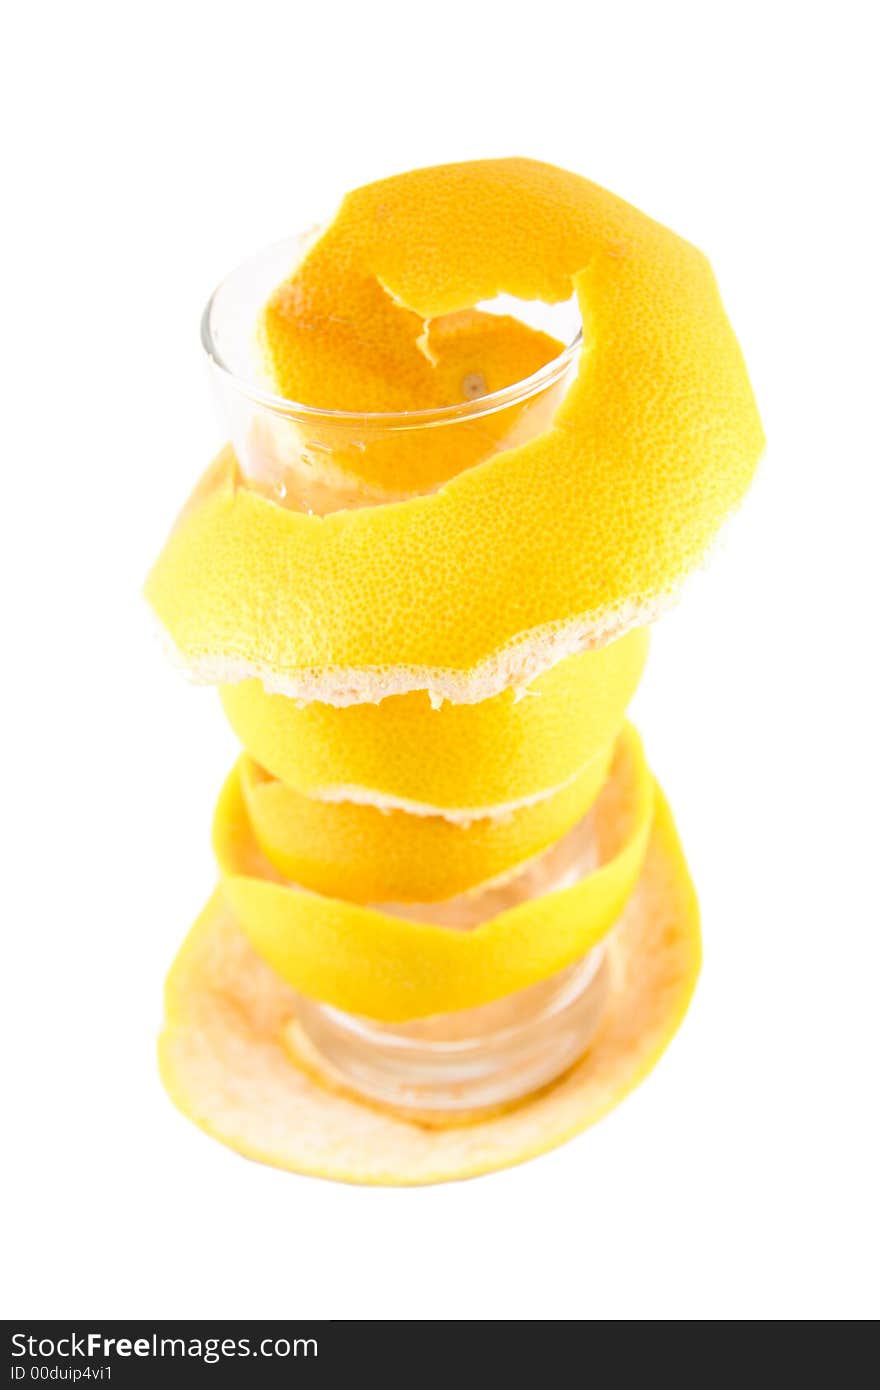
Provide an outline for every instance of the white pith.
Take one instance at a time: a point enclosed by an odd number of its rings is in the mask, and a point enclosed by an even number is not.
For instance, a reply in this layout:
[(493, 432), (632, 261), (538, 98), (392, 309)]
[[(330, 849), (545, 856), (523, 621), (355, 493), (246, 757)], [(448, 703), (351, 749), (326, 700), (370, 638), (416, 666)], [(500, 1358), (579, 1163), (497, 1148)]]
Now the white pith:
[(487, 700), (511, 688), (523, 690), (561, 661), (585, 650), (602, 647), (635, 627), (651, 623), (678, 599), (679, 585), (672, 590), (644, 601), (627, 601), (614, 609), (537, 627), (516, 636), (511, 642), (467, 671), (448, 668), (408, 665), (330, 667), (283, 672), (255, 660), (214, 653), (184, 655), (166, 634), (172, 658), (196, 684), (233, 684), (256, 677), (268, 692), (306, 703), (316, 702), (338, 707), (364, 703), (379, 703), (390, 696), (425, 691), (433, 703), (473, 704)]
[(466, 827), (475, 822), (486, 819), (499, 820), (553, 797), (576, 781), (588, 764), (581, 768), (558, 784), (510, 801), (478, 807), (452, 808), (438, 806), (378, 792), (374, 789), (352, 785), (323, 787), (309, 792), (310, 798), (326, 803), (347, 803), (372, 807), (383, 812), (401, 811), (414, 816), (444, 819), (458, 826)]

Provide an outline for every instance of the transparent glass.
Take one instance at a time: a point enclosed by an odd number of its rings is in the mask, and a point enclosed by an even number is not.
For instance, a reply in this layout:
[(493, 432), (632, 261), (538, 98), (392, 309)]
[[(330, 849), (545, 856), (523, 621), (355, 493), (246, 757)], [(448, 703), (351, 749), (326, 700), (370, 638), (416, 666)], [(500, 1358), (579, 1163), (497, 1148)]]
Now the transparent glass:
[[(324, 1068), (339, 1080), (366, 1095), (400, 1108), (451, 1113), (497, 1106), (518, 1099), (555, 1079), (585, 1053), (602, 1017), (609, 990), (609, 973), (604, 942), (580, 961), (545, 980), (481, 1006), (392, 1025), (346, 1014), (330, 1006), (301, 998), (297, 1020)], [(599, 856), (592, 816), (588, 815), (562, 840), (512, 873), (445, 902), (421, 905), (381, 904), (381, 909), (409, 920), (432, 922), (452, 930), (469, 930), (530, 898), (569, 887), (599, 866)]]
[[(514, 317), (565, 345), (532, 375), (490, 393), (478, 372), (462, 378), (460, 403), (432, 409), (370, 414), (322, 408), (287, 400), (275, 393), (264, 369), (257, 327), (262, 309), (275, 288), (291, 274), (310, 237), (288, 239), (249, 259), (220, 284), (204, 311), (201, 334), (228, 434), (248, 484), (281, 506), (317, 514), (395, 502), (434, 491), (456, 473), (544, 432), (574, 378), (582, 344), (579, 312), (574, 299), (560, 304), (524, 303), (503, 296), (477, 308)], [(601, 1017), (608, 989), (608, 968), (603, 947), (553, 977), (480, 1007), (394, 1025), (381, 1024), (302, 998), (297, 1021), (323, 1068), (359, 1093), (404, 1108), (445, 1113), (499, 1106), (550, 1082), (585, 1052)], [(598, 851), (589, 815), (559, 843), (506, 876), (443, 903), (377, 904), (387, 913), (456, 930), (470, 930), (533, 896), (566, 888), (596, 867)]]
[(603, 1015), (609, 988), (609, 972), (605, 952), (599, 947), (578, 964), (545, 981), (481, 1007), (433, 1017), (403, 1025), (379, 1025), (303, 999), (298, 1020), (324, 1069), (344, 1084), (366, 1096), (401, 1109), (450, 1114), (488, 1109), (515, 1101), (552, 1082), (584, 1055)]
[[(575, 298), (553, 306), (501, 296), (478, 309), (510, 315), (566, 345), (559, 353), (532, 375), (492, 393), (482, 394), (480, 374), (471, 372), (461, 379), (462, 403), (432, 409), (368, 414), (300, 404), (276, 395), (266, 371), (257, 329), (262, 309), (274, 289), (291, 274), (311, 238), (308, 234), (278, 243), (243, 263), (218, 286), (206, 307), (202, 322), (202, 342), (208, 357), (223, 417), (242, 470), (255, 488), (285, 507), (319, 514), (401, 500), (435, 490), (454, 473), (523, 442), (545, 430), (575, 374), (581, 343), (580, 317)], [(404, 454), (407, 460), (407, 483), (396, 478)], [(411, 477), (417, 452), (416, 481)]]

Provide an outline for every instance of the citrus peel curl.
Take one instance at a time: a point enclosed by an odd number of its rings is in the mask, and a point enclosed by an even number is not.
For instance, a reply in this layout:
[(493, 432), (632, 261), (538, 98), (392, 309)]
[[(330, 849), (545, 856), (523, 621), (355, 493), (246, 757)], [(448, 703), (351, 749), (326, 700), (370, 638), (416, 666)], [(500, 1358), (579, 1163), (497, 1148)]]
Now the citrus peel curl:
[[(695, 248), (592, 183), (548, 165), (515, 158), (419, 170), (351, 193), (267, 305), (260, 327), (269, 370), (292, 406), (241, 390), (254, 409), (251, 434), (232, 426), (242, 461), (224, 449), (193, 493), (148, 580), (146, 594), (190, 676), (220, 685), (224, 708), (247, 750), (218, 801), (214, 839), (221, 883), (171, 968), (161, 1049), (162, 1077), (175, 1103), (213, 1135), (245, 1154), (290, 1170), (369, 1184), (443, 1181), (510, 1165), (562, 1142), (609, 1110), (650, 1069), (682, 1018), (700, 966), (697, 905), (671, 819), (623, 713), (645, 661), (645, 627), (673, 598), (747, 488), (764, 442), (747, 375), (708, 264)], [(392, 1111), (347, 1092), (301, 1044), (297, 1000), (306, 997), (379, 1022), (403, 1023), (489, 1004), (561, 972), (600, 943), (614, 982), (606, 1015), (582, 1062), (543, 1091), (496, 1113), (447, 1118)], [(496, 296), (578, 303), (584, 328), (580, 352), (484, 309)]]
[(687, 1009), (700, 967), (699, 916), (694, 892), (668, 807), (658, 791), (651, 837), (638, 883), (609, 942), (613, 990), (603, 1025), (582, 1061), (541, 1092), (492, 1115), (460, 1115), (445, 1124), (436, 1116), (429, 1128), (405, 1114), (356, 1098), (296, 1060), (296, 996), (254, 951), (218, 890), (191, 930), (170, 971), (166, 988), (165, 1025), (159, 1046), (162, 1080), (173, 1102), (197, 1127), (248, 1158), (286, 1170), (349, 1183), (402, 1186), (453, 1181), (509, 1167), (559, 1146), (600, 1119), (640, 1083), (666, 1049)]
[(591, 814), (591, 833), (595, 836), (601, 865), (574, 885), (527, 900), (469, 931), (457, 931), (311, 892), (284, 881), (263, 855), (252, 831), (238, 777), (228, 779), (218, 804), (214, 840), (225, 898), (254, 947), (283, 980), (307, 996), (355, 1014), (395, 1022), (477, 1006), (549, 977), (584, 955), (612, 928), (637, 880), (650, 832), (653, 786), (637, 734), (628, 726), (618, 741), (611, 770)]
[[(562, 837), (584, 816), (601, 789), (613, 751), (610, 745), (596, 754), (562, 789), (505, 815), (482, 817), (461, 825), (439, 816), (422, 816), (345, 801), (330, 803), (318, 801), (267, 775), (250, 757), (241, 757), (231, 777), (237, 781), (254, 838), (268, 861), (283, 876), (312, 891), (356, 902), (430, 902), (451, 898), (516, 869)], [(221, 819), (225, 813), (234, 792), (221, 798)]]
[(720, 525), (744, 494), (764, 442), (748, 379), (707, 261), (691, 245), (587, 180), (530, 160), (498, 160), (419, 171), (353, 193), (307, 257), (348, 249), (367, 274), (421, 320), (465, 310), (503, 290), (523, 298), (561, 299), (576, 291), (586, 334), (577, 377), (545, 432), (457, 474), (437, 492), (398, 503), (312, 516), (284, 509), (249, 489), (230, 453), (223, 453), (167, 544), (147, 583), (148, 596), (192, 676), (219, 683), (256, 676), (271, 690), (302, 699), (348, 704), (421, 689), (454, 701), (478, 701), (534, 679), (563, 656), (602, 643), (655, 616), (705, 554)]
[(424, 691), (394, 696), (379, 704), (363, 703), (340, 708), (320, 703), (304, 704), (267, 692), (256, 679), (220, 687), (224, 712), (245, 749), (272, 775), (308, 797), (365, 804), (468, 823), (483, 816), (509, 814), (568, 785), (617, 734), (644, 667), (648, 646), (648, 629), (641, 628), (604, 647), (574, 655), (556, 665), (524, 690), (509, 689), (482, 703), (433, 706)]

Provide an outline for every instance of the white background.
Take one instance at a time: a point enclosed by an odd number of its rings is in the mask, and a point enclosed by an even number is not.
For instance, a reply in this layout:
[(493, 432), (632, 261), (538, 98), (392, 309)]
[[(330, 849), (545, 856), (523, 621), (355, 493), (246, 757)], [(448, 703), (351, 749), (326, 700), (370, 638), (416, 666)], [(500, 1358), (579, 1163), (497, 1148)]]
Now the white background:
[[(3, 1020), (6, 1036), (7, 1315), (565, 1319), (850, 1319), (877, 1314), (877, 1003), (880, 986), (877, 781), (878, 315), (874, 65), (869, 4), (602, 4), (178, 3), (20, 6), (3, 51), (3, 129), (12, 146), (2, 227), (4, 724)], [(656, 1073), (617, 1113), (578, 1141), (524, 1168), (470, 1183), (415, 1191), (367, 1191), (291, 1177), (244, 1162), (189, 1127), (164, 1098), (153, 1061), (164, 970), (214, 880), (208, 833), (214, 796), (235, 748), (213, 692), (189, 687), (163, 662), (138, 590), (188, 489), (221, 441), (196, 336), (200, 309), (215, 281), (249, 252), (307, 224), (349, 186), (423, 163), (508, 153), (535, 155), (587, 173), (708, 251), (752, 372), (770, 443), (762, 474), (718, 558), (661, 626), (634, 713), (672, 799), (703, 902), (707, 965), (690, 1017)]]

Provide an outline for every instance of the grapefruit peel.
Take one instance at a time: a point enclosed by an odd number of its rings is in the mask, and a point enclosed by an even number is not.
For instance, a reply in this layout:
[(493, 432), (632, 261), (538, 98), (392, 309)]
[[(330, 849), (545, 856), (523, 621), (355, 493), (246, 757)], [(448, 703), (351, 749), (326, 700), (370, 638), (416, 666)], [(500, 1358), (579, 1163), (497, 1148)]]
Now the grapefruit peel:
[(266, 693), (260, 681), (248, 680), (219, 689), (224, 711), (236, 735), (252, 757), (275, 777), (306, 796), (329, 802), (345, 801), (426, 816), (439, 816), (464, 825), (486, 815), (508, 815), (562, 790), (616, 737), (643, 670), (648, 650), (648, 629), (639, 628), (605, 647), (568, 657), (524, 689), (509, 689), (482, 703), (432, 705), (426, 692), (412, 692), (382, 701), (337, 707), (319, 703), (306, 704)]
[(356, 1098), (317, 1073), (301, 1049), (296, 1030), (296, 996), (254, 951), (218, 889), (187, 937), (171, 969), (166, 988), (165, 1024), (159, 1046), (161, 1077), (172, 1102), (201, 1130), (250, 1159), (292, 1172), (357, 1184), (407, 1186), (463, 1179), (513, 1166), (562, 1145), (603, 1117), (645, 1078), (666, 1048), (686, 1013), (700, 968), (699, 916), (695, 895), (668, 807), (658, 790), (653, 828), (639, 881), (609, 942), (613, 989), (603, 1024), (585, 1057), (550, 1087), (495, 1114), (460, 1115), (447, 1125), (434, 1116), (429, 1126), (405, 1114)]
[(591, 814), (591, 830), (597, 841), (601, 866), (572, 886), (529, 899), (469, 931), (457, 931), (309, 891), (284, 880), (263, 855), (251, 828), (238, 777), (230, 778), (222, 791), (215, 821), (214, 844), (226, 901), (257, 952), (285, 982), (309, 997), (349, 1012), (393, 1023), (482, 1005), (552, 975), (586, 954), (611, 930), (638, 878), (650, 831), (654, 788), (637, 734), (629, 726), (619, 738), (611, 770)]
[(256, 676), (270, 692), (342, 705), (420, 690), (457, 702), (482, 701), (513, 685), (526, 685), (566, 655), (604, 642), (655, 617), (698, 563), (751, 480), (764, 441), (747, 374), (707, 261), (685, 241), (589, 181), (535, 161), (515, 159), (446, 166), (399, 176), (349, 194), (335, 220), (306, 254), (344, 267), (346, 255), (420, 321), (463, 311), (500, 292), (557, 302), (576, 292), (586, 333), (577, 375), (548, 428), (534, 438), (463, 470), (437, 491), (402, 502), (313, 516), (285, 509), (248, 487), (229, 449), (216, 460), (147, 579), (147, 595), (187, 671), (197, 679), (221, 684)]
[[(428, 902), (451, 898), (508, 873), (561, 839), (586, 813), (598, 795), (610, 764), (612, 747), (600, 751), (564, 788), (506, 815), (481, 817), (466, 823), (454, 823), (443, 817), (414, 815), (346, 801), (327, 803), (309, 798), (268, 775), (247, 756), (241, 758), (230, 776), (238, 785), (253, 836), (266, 859), (283, 876), (312, 891), (363, 903), (381, 901)], [(237, 795), (220, 797), (224, 809)]]

